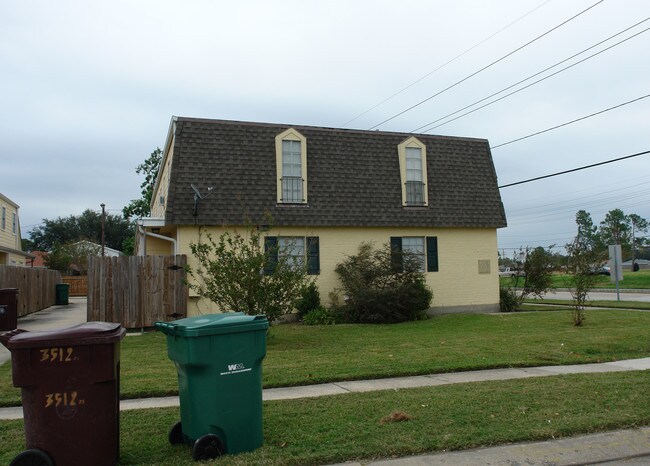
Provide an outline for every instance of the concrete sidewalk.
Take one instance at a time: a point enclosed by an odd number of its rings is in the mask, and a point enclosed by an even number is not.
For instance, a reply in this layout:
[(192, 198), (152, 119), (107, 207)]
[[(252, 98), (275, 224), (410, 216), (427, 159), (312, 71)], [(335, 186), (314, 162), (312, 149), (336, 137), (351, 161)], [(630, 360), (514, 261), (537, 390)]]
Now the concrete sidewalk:
[[(390, 390), (496, 380), (504, 380), (537, 377), (558, 376), (556, 375), (629, 371), (650, 369), (650, 358), (639, 359), (593, 364), (502, 369), (459, 372), (418, 376), (330, 383), (293, 387), (272, 388), (263, 390), (263, 401), (269, 401), (306, 398), (384, 390)], [(128, 410), (179, 406), (179, 400), (177, 396), (168, 397), (120, 400), (120, 410)], [(0, 408), (0, 419), (22, 419), (22, 407), (11, 407), (9, 408)]]
[(591, 465), (595, 464), (637, 466), (646, 466), (650, 464), (650, 427), (621, 430), (541, 442), (530, 442), (453, 452), (444, 452), (401, 458), (358, 463), (350, 462), (333, 466), (400, 466), (477, 465), (504, 466), (527, 465), (553, 466), (568, 465)]

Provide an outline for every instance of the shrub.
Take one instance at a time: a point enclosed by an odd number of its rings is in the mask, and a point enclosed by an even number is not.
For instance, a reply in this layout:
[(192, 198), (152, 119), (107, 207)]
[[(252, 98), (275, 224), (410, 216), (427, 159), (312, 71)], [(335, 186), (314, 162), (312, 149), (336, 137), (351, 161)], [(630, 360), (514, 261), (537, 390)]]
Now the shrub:
[(336, 308), (346, 322), (357, 323), (396, 323), (422, 318), (429, 307), (433, 294), (426, 284), (421, 268), (421, 263), (418, 257), (408, 253), (392, 251), (389, 244), (380, 249), (374, 249), (370, 243), (361, 243), (358, 255), (350, 256), (342, 263), (337, 265), (336, 271), (341, 280), (345, 303)]
[(311, 281), (306, 268), (299, 265), (293, 256), (282, 255), (277, 258), (278, 246), (265, 249), (261, 232), (252, 225), (247, 225), (247, 232), (229, 231), (223, 233), (215, 240), (211, 234), (200, 229), (199, 243), (190, 243), (190, 249), (198, 264), (196, 267), (187, 267), (188, 274), (193, 280), (188, 282), (189, 287), (203, 297), (212, 301), (223, 311), (241, 311), (250, 315), (265, 314), (271, 322), (294, 310), (302, 292)]
[(500, 287), (500, 312), (514, 312), (519, 311), (520, 301), (517, 295), (516, 291), (510, 288)]
[(296, 305), (296, 308), (300, 317), (303, 317), (310, 312), (318, 309), (321, 304), (320, 299), (320, 295), (317, 286), (314, 282), (310, 282), (301, 292), (301, 296), (299, 300)]
[(303, 323), (306, 325), (334, 325), (336, 322), (336, 318), (332, 312), (327, 309), (323, 307), (319, 307), (312, 310), (305, 314), (303, 318)]

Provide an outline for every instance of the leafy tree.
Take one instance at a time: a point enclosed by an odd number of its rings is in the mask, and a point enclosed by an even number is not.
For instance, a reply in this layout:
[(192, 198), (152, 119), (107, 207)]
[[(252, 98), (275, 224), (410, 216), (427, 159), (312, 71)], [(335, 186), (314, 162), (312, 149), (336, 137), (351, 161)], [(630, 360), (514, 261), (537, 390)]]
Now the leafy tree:
[(639, 270), (635, 268), (636, 251), (642, 247), (644, 242), (644, 238), (637, 238), (635, 233), (642, 232), (646, 232), (649, 226), (647, 220), (643, 219), (643, 218), (636, 214), (629, 214), (628, 217), (630, 221), (631, 229), (631, 243), (632, 265), (632, 271), (636, 271)]
[(149, 217), (151, 212), (150, 209), (153, 190), (162, 160), (162, 149), (156, 148), (144, 162), (136, 167), (136, 174), (142, 174), (146, 177), (140, 186), (142, 197), (138, 199), (131, 200), (129, 204), (122, 209), (124, 219)]
[(257, 228), (250, 226), (245, 236), (236, 231), (222, 233), (216, 242), (210, 233), (201, 234), (199, 242), (190, 244), (191, 252), (199, 262), (199, 266), (195, 268), (188, 267), (188, 274), (195, 280), (188, 285), (199, 294), (217, 304), (222, 311), (241, 311), (250, 315), (265, 314), (271, 322), (284, 315), (293, 311), (310, 281), (306, 268), (297, 262), (291, 255), (277, 254), (277, 262), (275, 258), (277, 249), (263, 250), (262, 237)]
[(72, 260), (66, 249), (61, 245), (57, 243), (51, 249), (44, 257), (44, 265), (49, 268), (53, 270), (57, 270), (63, 274), (69, 274), (71, 264)]
[(337, 265), (335, 269), (342, 283), (342, 289), (346, 302), (339, 308), (344, 321), (358, 323), (393, 323), (414, 320), (423, 317), (431, 302), (433, 294), (426, 284), (424, 275), (421, 271), (421, 259), (415, 255), (404, 251), (393, 251), (388, 243), (379, 249), (374, 249), (371, 243), (362, 243), (357, 254), (349, 257), (343, 262)]
[[(622, 230), (620, 224), (624, 216), (620, 208), (609, 213), (601, 224), (600, 240), (596, 241), (592, 237), (587, 240), (585, 233), (585, 225), (592, 234), (594, 229), (588, 226), (591, 219), (586, 211), (580, 211), (576, 214), (577, 234), (573, 242), (564, 246), (569, 254), (568, 263), (568, 270), (571, 275), (571, 285), (570, 289), (573, 300), (573, 307), (572, 318), (575, 326), (581, 326), (585, 319), (585, 304), (589, 292), (593, 287), (597, 278), (595, 271), (605, 259), (606, 255), (602, 238), (608, 238), (608, 235), (619, 235)], [(605, 234), (601, 231), (605, 223)]]
[(89, 256), (97, 256), (101, 254), (101, 246), (85, 241), (77, 242), (63, 245), (59, 244), (55, 244), (51, 251), (45, 256), (44, 261), (45, 265), (51, 269), (57, 270), (63, 273), (69, 273), (72, 269), (80, 275), (87, 275), (87, 264)]
[[(56, 244), (60, 245), (73, 243), (83, 240), (87, 240), (101, 245), (101, 213), (88, 209), (78, 216), (60, 217), (53, 220), (43, 219), (43, 224), (32, 229), (29, 234), (35, 250), (49, 251), (53, 249)], [(120, 250), (125, 239), (134, 235), (134, 228), (132, 224), (118, 215), (107, 214), (105, 220), (105, 245), (116, 250)]]
[(594, 224), (590, 214), (584, 210), (579, 210), (576, 214), (575, 218), (578, 229), (574, 242), (576, 242), (582, 247), (593, 249), (601, 249), (604, 247), (597, 226)]
[(589, 248), (577, 241), (566, 245), (566, 249), (569, 254), (569, 272), (571, 275), (571, 283), (570, 290), (573, 300), (572, 320), (575, 326), (581, 326), (586, 319), (585, 312), (585, 304), (590, 290), (593, 288), (598, 276), (594, 272), (604, 260), (604, 252), (591, 248)]
[(25, 238), (21, 238), (21, 247), (23, 251), (28, 252), (35, 250), (34, 247), (33, 242), (30, 240)]
[(629, 244), (630, 226), (630, 220), (621, 209), (614, 209), (606, 214), (605, 218), (600, 225), (600, 235), (605, 245), (606, 244), (616, 244), (625, 245)]

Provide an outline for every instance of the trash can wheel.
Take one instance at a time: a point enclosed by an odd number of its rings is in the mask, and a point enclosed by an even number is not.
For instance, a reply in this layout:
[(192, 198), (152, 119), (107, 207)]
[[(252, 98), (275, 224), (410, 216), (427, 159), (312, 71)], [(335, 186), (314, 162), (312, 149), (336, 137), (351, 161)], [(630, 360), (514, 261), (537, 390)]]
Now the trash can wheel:
[(206, 434), (197, 439), (192, 448), (192, 456), (195, 461), (201, 461), (216, 458), (222, 455), (224, 451), (223, 444), (219, 438), (219, 437), (213, 434)]
[(185, 442), (182, 430), (182, 422), (177, 422), (170, 430), (168, 434), (168, 439), (171, 445), (184, 444)]
[(48, 454), (41, 450), (37, 449), (30, 449), (25, 451), (24, 451), (17, 455), (10, 464), (10, 466), (55, 466), (53, 461)]

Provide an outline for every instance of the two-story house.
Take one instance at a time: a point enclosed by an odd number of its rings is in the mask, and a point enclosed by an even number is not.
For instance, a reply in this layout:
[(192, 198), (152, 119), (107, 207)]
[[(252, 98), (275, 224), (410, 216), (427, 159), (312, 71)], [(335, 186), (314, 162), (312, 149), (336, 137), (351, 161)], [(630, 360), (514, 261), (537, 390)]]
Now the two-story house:
[(22, 249), (19, 218), (19, 206), (14, 202), (0, 192), (0, 265), (26, 266), (29, 259), (34, 259), (33, 255), (23, 252)]
[[(417, 134), (173, 117), (169, 128), (162, 161), (152, 197), (151, 217), (139, 220), (137, 252), (141, 255), (188, 254), (189, 263), (193, 264), (189, 244), (199, 242), (199, 229), (203, 228), (215, 237), (227, 230), (245, 231), (247, 220), (257, 225), (271, 241), (279, 245), (281, 253), (301, 256), (316, 279), (323, 300), (340, 285), (334, 268), (348, 256), (357, 253), (360, 243), (370, 241), (379, 246), (387, 243), (420, 256), (427, 283), (434, 291), (433, 310), (458, 311), (497, 311), (499, 304), (496, 230), (507, 225), (497, 183), (497, 178), (487, 140)], [(218, 311), (211, 303), (190, 294), (189, 315)], [(268, 226), (267, 213), (273, 219)]]

